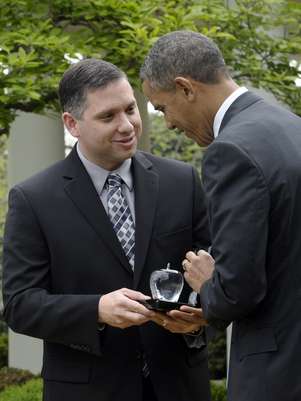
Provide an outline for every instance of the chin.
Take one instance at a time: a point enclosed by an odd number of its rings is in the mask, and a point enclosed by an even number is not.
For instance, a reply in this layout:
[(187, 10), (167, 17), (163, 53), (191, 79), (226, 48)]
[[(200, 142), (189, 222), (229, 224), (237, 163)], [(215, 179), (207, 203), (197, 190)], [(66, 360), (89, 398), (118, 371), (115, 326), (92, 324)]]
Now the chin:
[(137, 150), (137, 146), (134, 147), (125, 153), (126, 159), (133, 157)]
[(201, 134), (202, 133), (194, 135), (194, 139), (200, 147), (206, 147), (210, 145), (213, 142), (214, 138), (213, 134), (208, 134), (210, 133), (206, 132), (205, 135)]
[(199, 138), (198, 138), (195, 140), (197, 144), (201, 147), (207, 147), (210, 143)]

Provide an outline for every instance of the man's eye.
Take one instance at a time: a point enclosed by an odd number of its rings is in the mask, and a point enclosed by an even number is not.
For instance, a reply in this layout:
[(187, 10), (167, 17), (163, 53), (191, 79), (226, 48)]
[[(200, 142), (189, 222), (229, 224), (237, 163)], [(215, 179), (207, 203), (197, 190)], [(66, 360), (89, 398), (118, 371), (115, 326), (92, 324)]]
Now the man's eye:
[(134, 114), (136, 109), (136, 107), (135, 106), (131, 106), (131, 107), (127, 109), (127, 113), (130, 114)]
[(101, 120), (107, 122), (112, 120), (113, 119), (113, 115), (109, 114), (111, 115), (106, 115), (101, 117)]
[(156, 109), (156, 113), (160, 116), (164, 116), (165, 112), (164, 109)]

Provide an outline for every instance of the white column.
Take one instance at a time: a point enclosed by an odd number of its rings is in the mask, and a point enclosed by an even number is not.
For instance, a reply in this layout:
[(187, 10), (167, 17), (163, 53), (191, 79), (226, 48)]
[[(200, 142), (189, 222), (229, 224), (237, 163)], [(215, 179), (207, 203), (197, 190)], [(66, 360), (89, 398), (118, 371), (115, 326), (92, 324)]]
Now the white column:
[[(59, 160), (64, 158), (64, 134), (62, 124), (59, 116), (55, 114), (45, 116), (29, 113), (21, 112), (17, 117), (11, 126), (8, 147), (8, 183), (10, 187)], [(9, 330), (9, 366), (17, 368), (26, 369), (36, 374), (40, 373), (42, 362), (42, 341), (34, 338), (14, 333), (12, 330)]]
[(143, 132), (138, 145), (139, 149), (143, 150), (144, 151), (149, 151), (150, 149), (149, 128), (149, 118), (147, 106), (147, 102), (143, 94), (139, 91), (135, 89), (134, 92), (137, 103), (141, 117), (143, 126)]
[(232, 323), (227, 327), (226, 332), (226, 342), (227, 340), (226, 347), (226, 359), (227, 365), (226, 363), (227, 370), (226, 374), (227, 380), (228, 383), (229, 366), (230, 360), (231, 341), (232, 335)]

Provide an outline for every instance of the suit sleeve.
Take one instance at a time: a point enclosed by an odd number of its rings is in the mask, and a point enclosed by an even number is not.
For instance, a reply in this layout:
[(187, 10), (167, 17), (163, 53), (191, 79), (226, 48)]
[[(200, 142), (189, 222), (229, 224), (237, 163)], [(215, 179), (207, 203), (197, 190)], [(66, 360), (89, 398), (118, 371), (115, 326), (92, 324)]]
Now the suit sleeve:
[(99, 295), (67, 294), (53, 294), (51, 287), (51, 262), (46, 239), (28, 200), (20, 188), (16, 187), (9, 193), (9, 208), (5, 227), (3, 257), (3, 282), (4, 316), (9, 326), (17, 332), (50, 341), (64, 344), (96, 354), (101, 354), (97, 324)]
[[(193, 183), (193, 202), (192, 215), (193, 237), (193, 249), (203, 249), (207, 250), (210, 245), (210, 237), (209, 230), (208, 217), (205, 196), (201, 182), (198, 174), (196, 170), (192, 167)], [(207, 344), (206, 337), (206, 333), (202, 330), (199, 334), (195, 335), (184, 335), (184, 339), (186, 343), (189, 348), (204, 348)]]
[(203, 180), (208, 202), (208, 209), (212, 240), (212, 254), (215, 260), (215, 268), (212, 278), (203, 285), (200, 295), (204, 315), (208, 322), (217, 328), (223, 329), (233, 321), (247, 316), (255, 310), (265, 296), (267, 289), (267, 284), (265, 264), (266, 260), (268, 229), (268, 217), (270, 210), (270, 198), (265, 179), (260, 169), (247, 153), (234, 145), (218, 141), (208, 148), (203, 165)]
[(206, 200), (202, 184), (199, 177), (197, 171), (193, 168), (192, 170), (194, 187), (193, 208), (192, 222), (193, 230), (193, 245), (195, 249), (203, 249), (207, 250), (211, 244), (210, 238), (208, 218)]

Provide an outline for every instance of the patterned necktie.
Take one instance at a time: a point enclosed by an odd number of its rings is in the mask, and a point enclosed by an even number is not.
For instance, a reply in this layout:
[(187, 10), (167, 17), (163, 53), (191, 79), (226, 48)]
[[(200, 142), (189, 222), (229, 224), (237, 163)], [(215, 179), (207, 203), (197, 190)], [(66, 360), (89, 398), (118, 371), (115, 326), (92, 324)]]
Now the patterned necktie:
[(130, 263), (134, 270), (135, 242), (135, 227), (128, 203), (121, 190), (122, 180), (118, 174), (113, 173), (108, 175), (107, 180), (107, 185), (108, 193), (107, 198), (108, 210), (108, 214), (115, 232)]

